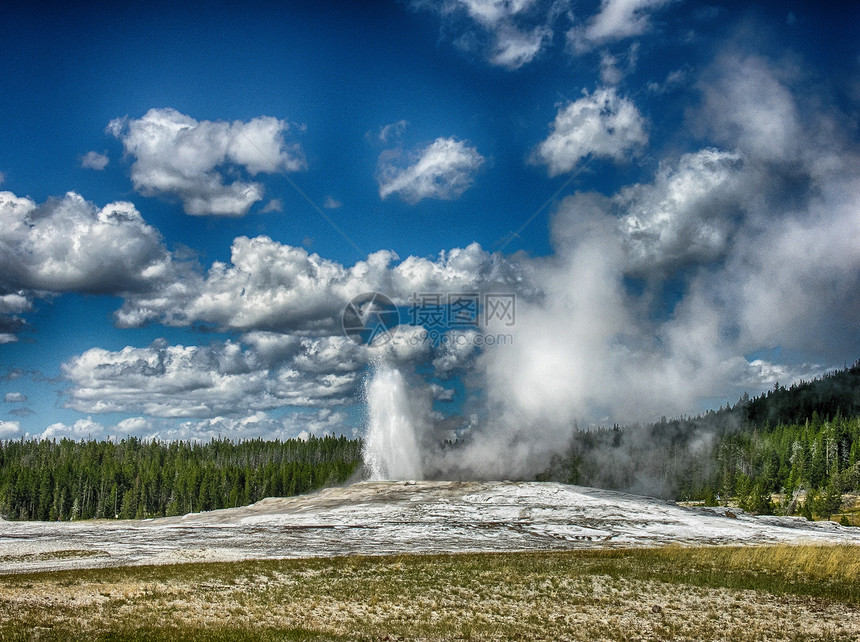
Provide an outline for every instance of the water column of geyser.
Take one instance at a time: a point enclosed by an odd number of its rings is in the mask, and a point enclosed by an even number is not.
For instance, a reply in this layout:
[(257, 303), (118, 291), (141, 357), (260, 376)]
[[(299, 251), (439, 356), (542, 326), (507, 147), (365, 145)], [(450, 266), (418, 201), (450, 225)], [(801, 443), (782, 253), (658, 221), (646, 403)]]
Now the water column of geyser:
[(421, 459), (415, 432), (415, 424), (408, 396), (408, 387), (399, 369), (384, 363), (376, 363), (372, 375), (366, 384), (366, 394), (369, 422), (365, 438), (364, 455), (365, 466), (370, 472), (370, 479), (375, 481), (386, 480), (416, 480), (422, 478)]

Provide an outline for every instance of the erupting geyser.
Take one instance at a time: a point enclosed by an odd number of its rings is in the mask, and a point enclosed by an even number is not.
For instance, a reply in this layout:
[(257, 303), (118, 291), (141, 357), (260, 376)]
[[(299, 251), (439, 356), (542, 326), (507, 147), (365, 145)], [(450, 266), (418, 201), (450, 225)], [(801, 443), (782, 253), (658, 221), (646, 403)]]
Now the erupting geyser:
[(366, 387), (369, 423), (365, 439), (364, 462), (372, 480), (417, 480), (422, 478), (421, 462), (405, 380), (397, 369), (384, 364), (378, 364)]

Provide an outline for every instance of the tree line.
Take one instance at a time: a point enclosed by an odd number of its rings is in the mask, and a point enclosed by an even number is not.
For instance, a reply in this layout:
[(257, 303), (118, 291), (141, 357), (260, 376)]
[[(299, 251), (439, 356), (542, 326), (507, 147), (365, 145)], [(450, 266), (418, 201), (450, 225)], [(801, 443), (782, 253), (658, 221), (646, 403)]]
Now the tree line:
[[(703, 500), (707, 503), (739, 501), (741, 508), (760, 513), (776, 512), (826, 517), (838, 511), (842, 493), (860, 490), (860, 360), (851, 367), (787, 388), (779, 385), (754, 399), (745, 394), (735, 404), (694, 417), (664, 418), (651, 424), (580, 429), (574, 424), (568, 450), (553, 457), (539, 478), (685, 500)], [(246, 505), (268, 496), (290, 496), (345, 482), (360, 473), (363, 441), (331, 436), (305, 440), (294, 439), (282, 441), (212, 439), (209, 443), (145, 441), (132, 436), (120, 441), (20, 440), (0, 441), (0, 515), (6, 519), (64, 520), (94, 518), (149, 518)]]
[[(860, 360), (852, 366), (810, 381), (800, 381), (787, 388), (776, 383), (772, 389), (753, 399), (745, 393), (736, 403), (698, 416), (667, 419), (648, 424), (581, 429), (574, 425), (567, 450), (555, 456), (540, 478), (659, 496), (677, 500), (703, 500), (709, 504), (737, 500), (742, 508), (759, 513), (778, 513), (828, 517), (838, 511), (842, 493), (860, 491)], [(773, 501), (774, 494), (783, 499)]]
[(247, 505), (269, 496), (290, 496), (345, 482), (356, 473), (361, 463), (362, 442), (341, 436), (310, 437), (306, 440), (297, 439), (266, 441), (259, 439), (235, 442), (220, 438), (204, 443), (181, 441), (166, 442), (128, 437), (120, 441), (18, 439), (0, 442), (0, 515), (9, 520), (67, 520), (97, 518), (150, 518)]
[[(715, 453), (717, 467), (712, 480), (700, 493), (706, 504), (712, 504), (729, 497), (737, 497), (741, 508), (758, 513), (800, 514), (828, 518), (840, 509), (843, 493), (860, 491), (860, 417), (846, 418), (838, 415), (831, 419), (821, 417), (814, 410), (811, 418), (803, 423), (770, 425), (728, 435), (720, 441)], [(777, 493), (781, 499), (778, 503), (771, 498)]]

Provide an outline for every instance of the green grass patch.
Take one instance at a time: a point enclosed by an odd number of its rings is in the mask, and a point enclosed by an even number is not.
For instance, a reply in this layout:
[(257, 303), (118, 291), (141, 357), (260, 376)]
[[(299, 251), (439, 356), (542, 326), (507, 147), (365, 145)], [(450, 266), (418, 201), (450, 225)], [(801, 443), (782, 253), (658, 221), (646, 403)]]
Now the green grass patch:
[(860, 546), (762, 546), (593, 550), (568, 552), (468, 554), (247, 561), (57, 571), (0, 576), (0, 640), (85, 638), (93, 640), (212, 640), (471, 639), (667, 639), (860, 639)]

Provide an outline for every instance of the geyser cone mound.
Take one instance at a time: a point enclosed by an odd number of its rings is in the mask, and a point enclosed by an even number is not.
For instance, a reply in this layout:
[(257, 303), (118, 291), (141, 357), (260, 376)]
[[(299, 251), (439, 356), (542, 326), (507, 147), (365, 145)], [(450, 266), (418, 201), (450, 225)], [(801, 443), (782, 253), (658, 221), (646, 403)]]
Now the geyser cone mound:
[[(637, 546), (788, 543), (842, 543), (860, 545), (860, 529), (783, 517), (754, 517), (737, 510), (685, 508), (666, 501), (591, 488), (536, 482), (418, 482), (364, 482), (305, 496), (266, 499), (247, 507), (147, 521), (55, 522), (0, 522), (0, 536), (7, 550), (0, 562), (0, 573), (47, 569), (290, 557), (530, 550), (534, 551)], [(50, 551), (87, 550), (87, 557), (65, 559)]]

